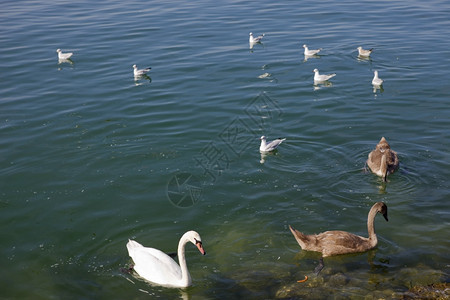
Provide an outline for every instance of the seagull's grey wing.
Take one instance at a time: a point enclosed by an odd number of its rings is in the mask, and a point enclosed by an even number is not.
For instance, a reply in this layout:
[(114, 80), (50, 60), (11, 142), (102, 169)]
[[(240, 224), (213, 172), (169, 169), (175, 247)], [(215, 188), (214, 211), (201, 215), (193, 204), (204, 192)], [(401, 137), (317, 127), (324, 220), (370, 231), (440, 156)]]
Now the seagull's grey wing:
[(267, 149), (274, 149), (286, 139), (277, 139), (272, 141), (268, 144), (267, 145)]

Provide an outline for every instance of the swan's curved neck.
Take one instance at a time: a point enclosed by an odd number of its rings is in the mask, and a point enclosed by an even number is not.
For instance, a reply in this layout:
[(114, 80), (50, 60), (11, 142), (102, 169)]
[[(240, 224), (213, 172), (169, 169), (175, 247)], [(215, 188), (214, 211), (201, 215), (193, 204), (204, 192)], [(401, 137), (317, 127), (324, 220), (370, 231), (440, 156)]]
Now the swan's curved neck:
[(373, 207), (370, 211), (369, 211), (367, 224), (368, 228), (369, 239), (373, 247), (374, 246), (377, 244), (377, 237), (375, 231), (374, 224), (374, 220), (376, 216), (377, 212), (377, 209)]
[(187, 267), (187, 265), (185, 257), (185, 246), (189, 241), (189, 239), (184, 235), (183, 235), (179, 242), (178, 246), (178, 250), (177, 253), (182, 275), (181, 279), (181, 283), (186, 286), (190, 285), (191, 281), (191, 277)]

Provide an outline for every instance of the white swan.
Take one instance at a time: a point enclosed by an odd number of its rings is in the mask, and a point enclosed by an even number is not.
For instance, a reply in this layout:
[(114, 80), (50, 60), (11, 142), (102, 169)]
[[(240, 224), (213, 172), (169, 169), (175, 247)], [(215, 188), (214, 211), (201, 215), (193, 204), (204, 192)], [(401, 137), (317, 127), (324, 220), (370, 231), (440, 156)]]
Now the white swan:
[(197, 246), (200, 252), (204, 255), (206, 254), (202, 246), (201, 236), (196, 231), (187, 231), (181, 238), (178, 245), (178, 251), (177, 253), (180, 264), (179, 266), (173, 259), (163, 252), (157, 249), (145, 247), (133, 240), (129, 240), (126, 246), (128, 250), (129, 256), (133, 259), (134, 265), (133, 269), (143, 278), (156, 284), (171, 287), (186, 287), (192, 285), (192, 280), (187, 267), (185, 256), (185, 245), (190, 242)]

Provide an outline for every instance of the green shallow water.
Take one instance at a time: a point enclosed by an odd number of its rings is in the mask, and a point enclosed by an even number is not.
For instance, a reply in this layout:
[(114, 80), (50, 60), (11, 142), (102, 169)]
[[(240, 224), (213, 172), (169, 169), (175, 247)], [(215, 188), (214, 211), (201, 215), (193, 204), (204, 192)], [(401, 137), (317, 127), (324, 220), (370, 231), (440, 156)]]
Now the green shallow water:
[[(264, 2), (227, 1), (216, 3), (206, 1), (150, 3), (110, 1), (102, 3), (58, 1), (54, 2), (6, 2), (0, 15), (0, 93), (0, 211), (2, 231), (0, 235), (1, 298), (70, 299), (180, 297), (196, 299), (351, 298), (372, 297), (399, 298), (412, 286), (448, 281), (449, 275), (449, 134), (448, 101), (450, 93), (447, 76), (450, 59), (448, 36), (450, 5), (443, 1), (422, 2), (412, 1), (346, 2)], [(128, 238), (173, 253), (181, 235), (192, 228), (201, 234), (207, 255), (202, 257), (190, 244), (185, 250), (194, 285), (184, 291), (153, 286), (121, 270), (132, 264), (125, 247)], [(289, 223), (308, 234), (335, 229), (366, 235), (367, 212), (376, 201), (385, 201), (389, 208), (389, 223), (377, 216), (375, 223), (379, 241), (378, 248), (367, 253), (326, 258), (325, 268), (319, 276), (312, 274), (320, 254), (302, 251), (288, 230)], [(386, 183), (364, 170), (365, 159), (383, 135), (400, 156), (400, 168)], [(259, 136), (287, 138), (275, 155), (260, 157)], [(329, 86), (313, 86), (313, 68), (325, 73), (338, 73)], [(149, 78), (134, 81), (131, 65), (152, 66)], [(72, 63), (57, 63), (56, 48), (75, 52)], [(304, 60), (302, 44), (323, 49), (320, 57)], [(264, 43), (249, 49), (248, 32), (265, 33)], [(356, 49), (358, 45), (375, 49), (370, 60), (358, 59)], [(383, 90), (373, 91), (371, 84), (373, 69), (384, 79)], [(306, 275), (310, 278), (304, 283), (296, 283)]]

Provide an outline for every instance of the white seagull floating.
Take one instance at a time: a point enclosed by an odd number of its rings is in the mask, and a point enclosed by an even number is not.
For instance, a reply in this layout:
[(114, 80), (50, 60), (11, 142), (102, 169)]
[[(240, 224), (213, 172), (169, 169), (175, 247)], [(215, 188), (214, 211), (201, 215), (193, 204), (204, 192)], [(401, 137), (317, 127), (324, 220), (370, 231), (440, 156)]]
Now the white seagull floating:
[(368, 50), (363, 49), (360, 45), (357, 49), (358, 50), (359, 56), (365, 57), (369, 57), (373, 50), (373, 48), (372, 48)]
[(321, 51), (323, 49), (321, 48), (313, 50), (308, 49), (307, 45), (305, 43), (303, 46), (304, 50), (305, 48), (304, 53), (304, 55), (307, 56), (311, 56), (315, 55)]
[(153, 248), (145, 247), (139, 243), (130, 239), (126, 246), (128, 250), (129, 255), (132, 259), (134, 263), (133, 269), (139, 274), (139, 276), (153, 283), (164, 286), (173, 287), (186, 287), (192, 285), (192, 280), (187, 267), (185, 256), (185, 245), (190, 242), (197, 246), (198, 249), (202, 255), (207, 254), (203, 248), (200, 236), (196, 231), (187, 231), (181, 238), (179, 242), (177, 256), (178, 254), (179, 265), (169, 256), (160, 250)]
[(73, 54), (74, 53), (64, 53), (60, 50), (62, 49), (57, 49), (56, 51), (58, 54), (58, 59), (61, 60), (67, 60), (71, 58)]
[(281, 139), (276, 139), (268, 143), (266, 142), (266, 138), (265, 136), (261, 136), (260, 140), (261, 138), (260, 152), (266, 153), (264, 152), (270, 152), (274, 150), (285, 140), (286, 140), (285, 138)]
[(254, 39), (253, 34), (251, 31), (249, 34), (249, 43), (252, 44), (256, 43), (260, 43), (262, 39), (265, 35), (266, 34), (263, 34), (255, 38)]
[(372, 82), (373, 85), (376, 86), (381, 86), (383, 82), (383, 80), (382, 79), (378, 77), (378, 72), (376, 69), (374, 72), (374, 76)]
[(134, 71), (134, 76), (137, 77), (142, 76), (149, 72), (151, 69), (150, 67), (143, 69), (138, 69), (136, 65), (134, 63), (133, 67)]
[(323, 75), (319, 74), (319, 70), (318, 69), (314, 69), (313, 72), (315, 73), (314, 78), (314, 82), (317, 83), (324, 82), (335, 76), (337, 75), (335, 73), (331, 74), (327, 74)]

